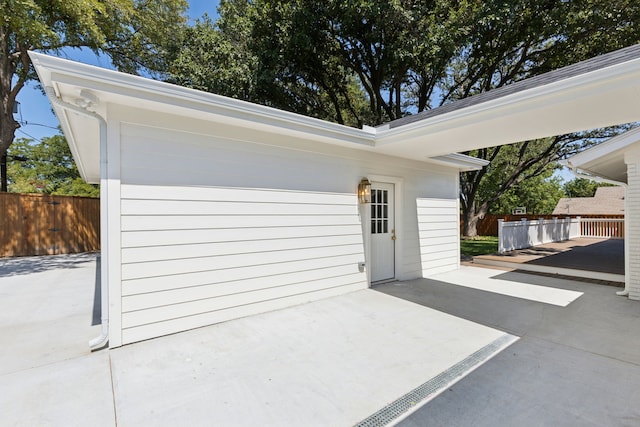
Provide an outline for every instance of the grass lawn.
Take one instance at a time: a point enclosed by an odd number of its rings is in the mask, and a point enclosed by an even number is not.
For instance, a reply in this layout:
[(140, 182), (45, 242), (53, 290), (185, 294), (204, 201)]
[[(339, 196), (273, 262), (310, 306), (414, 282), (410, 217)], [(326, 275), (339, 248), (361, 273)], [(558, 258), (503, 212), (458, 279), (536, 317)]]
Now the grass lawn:
[(498, 249), (498, 237), (494, 236), (480, 236), (470, 239), (461, 239), (461, 254), (468, 256), (475, 256), (480, 255), (497, 253)]

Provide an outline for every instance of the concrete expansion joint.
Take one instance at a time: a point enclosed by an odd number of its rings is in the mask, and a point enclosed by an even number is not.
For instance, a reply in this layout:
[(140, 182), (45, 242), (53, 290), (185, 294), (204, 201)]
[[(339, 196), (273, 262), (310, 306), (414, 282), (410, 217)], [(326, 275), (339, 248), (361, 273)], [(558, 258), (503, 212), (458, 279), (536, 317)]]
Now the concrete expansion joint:
[(79, 360), (84, 359), (87, 355), (78, 355), (80, 356), (71, 357), (54, 361), (52, 362), (40, 364), (35, 365), (3, 373), (0, 373), (0, 378), (11, 375), (21, 372), (25, 372), (33, 369), (37, 369), (49, 366), (53, 366), (69, 362), (75, 360)]
[[(563, 342), (556, 341), (533, 336), (528, 336), (530, 338), (545, 342), (580, 352), (586, 353), (595, 356), (604, 358), (618, 362), (631, 365), (640, 367), (640, 363), (638, 363), (628, 360), (622, 359), (617, 357), (613, 357), (610, 355), (597, 352), (575, 346), (569, 345)], [(520, 337), (523, 338), (524, 336)]]
[(113, 364), (110, 349), (105, 349), (108, 353), (109, 371), (109, 375), (111, 388), (112, 398), (114, 423), (117, 427), (118, 424), (118, 417), (117, 410), (116, 395), (114, 383), (114, 379)]

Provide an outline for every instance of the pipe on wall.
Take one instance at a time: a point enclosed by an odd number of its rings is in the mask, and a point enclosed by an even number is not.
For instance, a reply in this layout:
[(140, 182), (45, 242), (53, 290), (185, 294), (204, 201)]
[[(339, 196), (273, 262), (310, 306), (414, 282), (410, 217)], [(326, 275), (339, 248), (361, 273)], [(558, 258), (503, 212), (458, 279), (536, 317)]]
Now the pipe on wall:
[[(106, 207), (107, 203), (106, 197), (108, 184), (106, 163), (107, 163), (106, 149), (107, 139), (107, 124), (105, 119), (96, 112), (88, 110), (98, 100), (91, 94), (81, 92), (77, 105), (62, 100), (56, 93), (53, 87), (47, 85), (44, 89), (52, 103), (61, 108), (88, 117), (98, 120), (100, 129), (101, 187), (100, 185), (101, 199), (101, 212), (105, 212), (104, 208)], [(100, 262), (101, 273), (101, 334), (89, 341), (89, 346), (92, 351), (103, 348), (108, 344), (109, 338), (109, 295), (108, 262)], [(101, 220), (101, 253), (106, 255), (108, 247), (108, 221)]]

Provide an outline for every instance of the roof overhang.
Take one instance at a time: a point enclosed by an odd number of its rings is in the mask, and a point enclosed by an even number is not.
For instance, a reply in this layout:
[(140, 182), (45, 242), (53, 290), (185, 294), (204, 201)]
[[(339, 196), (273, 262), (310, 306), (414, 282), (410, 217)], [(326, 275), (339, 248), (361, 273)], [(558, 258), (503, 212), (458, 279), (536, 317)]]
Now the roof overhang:
[[(31, 57), (42, 85), (54, 89), (48, 94), (64, 102), (81, 106), (86, 105), (86, 97), (91, 98), (91, 110), (104, 117), (107, 113), (107, 106), (127, 106), (203, 120), (225, 126), (234, 126), (377, 153), (469, 170), (481, 168), (487, 162), (452, 153), (640, 120), (640, 59), (635, 57), (599, 68), (573, 74), (568, 77), (537, 85), (509, 94), (459, 108), (446, 108), (443, 113), (402, 125), (357, 129), (234, 99), (32, 52)], [(99, 126), (96, 120), (61, 107), (59, 102), (52, 103), (82, 175), (88, 182), (98, 182), (100, 174), (100, 155)]]
[(382, 152), (394, 152), (398, 155), (406, 155), (429, 146), (429, 156), (436, 156), (453, 151), (458, 152), (540, 138), (597, 128), (628, 123), (640, 120), (640, 58), (629, 61), (526, 90), (471, 106), (455, 110), (398, 127), (380, 129), (376, 142)]
[(598, 145), (573, 156), (569, 158), (562, 163), (568, 167), (577, 174), (585, 176), (590, 176), (596, 179), (600, 178), (612, 182), (623, 183), (627, 183), (627, 168), (625, 162), (625, 154), (631, 150), (640, 149), (640, 127), (634, 129), (612, 138)]

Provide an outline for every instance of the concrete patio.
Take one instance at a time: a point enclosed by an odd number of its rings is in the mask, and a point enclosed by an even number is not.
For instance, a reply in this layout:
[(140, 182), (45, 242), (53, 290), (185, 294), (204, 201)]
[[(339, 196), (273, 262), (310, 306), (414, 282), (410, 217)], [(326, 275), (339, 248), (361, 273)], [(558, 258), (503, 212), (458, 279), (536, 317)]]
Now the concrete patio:
[(519, 340), (413, 414), (400, 425), (407, 426), (590, 426), (640, 426), (640, 388), (640, 341), (637, 334), (640, 329), (640, 304), (617, 295), (611, 286), (560, 279), (518, 272), (494, 270), (492, 277), (496, 280), (581, 292), (581, 296), (566, 306), (553, 305), (465, 286), (451, 286), (449, 273), (427, 279), (387, 284), (375, 288), (382, 292), (519, 336)]
[[(1, 260), (0, 269), (0, 344), (9, 351), (2, 352), (0, 410), (7, 425), (137, 426), (142, 425), (319, 425), (379, 425), (387, 423), (424, 398), (436, 394), (518, 339), (510, 334), (377, 292), (366, 290), (108, 350), (89, 353), (87, 341), (98, 334), (95, 307), (101, 306), (94, 298), (98, 290), (95, 284), (96, 256), (82, 255)], [(405, 395), (419, 388), (423, 395), (416, 402)]]
[(87, 341), (97, 335), (95, 290), (95, 255), (0, 260), (0, 343), (5, 350), (0, 355), (0, 408), (6, 425), (262, 425), (380, 425), (393, 421), (406, 425), (637, 425), (640, 421), (640, 409), (633, 403), (640, 400), (640, 342), (635, 338), (640, 327), (639, 304), (616, 296), (611, 287), (526, 274), (467, 267), (432, 278), (388, 284), (338, 297), (108, 350), (89, 353)]

